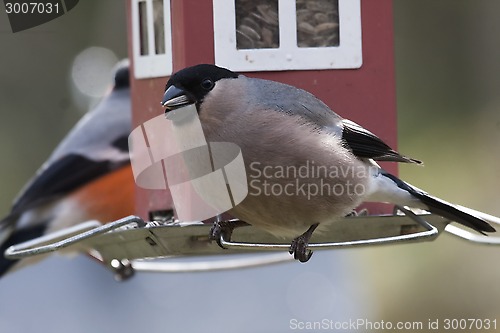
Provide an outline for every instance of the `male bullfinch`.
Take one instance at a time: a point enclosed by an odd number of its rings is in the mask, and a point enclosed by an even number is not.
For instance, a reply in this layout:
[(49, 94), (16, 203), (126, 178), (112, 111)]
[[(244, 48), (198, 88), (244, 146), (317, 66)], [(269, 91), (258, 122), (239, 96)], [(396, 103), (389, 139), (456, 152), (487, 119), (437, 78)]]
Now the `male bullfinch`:
[(301, 262), (307, 261), (312, 253), (306, 250), (308, 242), (316, 227), (335, 221), (349, 213), (362, 202), (385, 202), (427, 210), (482, 233), (496, 231), (487, 221), (443, 200), (436, 198), (384, 171), (375, 161), (390, 161), (421, 164), (421, 162), (404, 156), (393, 150), (378, 137), (359, 125), (336, 114), (326, 105), (310, 93), (292, 86), (272, 81), (247, 77), (213, 65), (203, 64), (183, 69), (170, 77), (161, 103), (167, 112), (189, 104), (196, 105), (204, 133), (208, 142), (230, 142), (240, 146), (245, 163), (249, 192), (246, 198), (229, 212), (233, 216), (278, 236), (294, 238), (289, 251)]
[(116, 68), (113, 89), (100, 103), (96, 108), (86, 114), (67, 135), (24, 188), (15, 200), (10, 213), (0, 223), (0, 276), (19, 268), (31, 262), (39, 260), (41, 256), (19, 260), (9, 260), (3, 257), (4, 251), (10, 246), (89, 220), (96, 220), (104, 223), (116, 220), (134, 213), (134, 183), (128, 151), (128, 136), (131, 131), (131, 109), (128, 61), (122, 61)]

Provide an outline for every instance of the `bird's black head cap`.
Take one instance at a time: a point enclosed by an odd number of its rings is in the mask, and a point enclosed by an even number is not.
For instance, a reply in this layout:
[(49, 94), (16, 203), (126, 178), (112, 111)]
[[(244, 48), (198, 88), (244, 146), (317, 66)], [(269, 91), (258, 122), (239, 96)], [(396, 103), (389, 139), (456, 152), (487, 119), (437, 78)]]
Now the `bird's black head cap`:
[(240, 75), (224, 68), (209, 64), (201, 64), (183, 69), (172, 75), (166, 85), (164, 99), (163, 97), (162, 105), (168, 109), (173, 109), (189, 103), (186, 101), (180, 105), (177, 98), (177, 103), (169, 103), (173, 98), (177, 97), (181, 94), (184, 94), (189, 102), (198, 104), (203, 101), (204, 97), (214, 88), (217, 82), (222, 79), (232, 78), (236, 78)]
[(130, 87), (129, 76), (130, 76), (129, 69), (129, 61), (128, 59), (124, 59), (116, 64), (114, 68), (114, 85), (115, 89), (128, 88)]

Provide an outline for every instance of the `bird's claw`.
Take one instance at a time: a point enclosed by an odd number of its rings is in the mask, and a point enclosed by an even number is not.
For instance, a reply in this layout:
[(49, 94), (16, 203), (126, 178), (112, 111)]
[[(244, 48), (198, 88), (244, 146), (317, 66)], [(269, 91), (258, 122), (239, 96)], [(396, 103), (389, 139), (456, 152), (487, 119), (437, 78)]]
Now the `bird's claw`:
[(210, 230), (209, 237), (210, 240), (213, 241), (215, 240), (220, 247), (224, 249), (228, 249), (221, 244), (221, 238), (224, 238), (226, 240), (230, 240), (234, 227), (229, 226), (227, 222), (228, 221), (216, 221)]
[(215, 221), (212, 226), (209, 233), (209, 240), (216, 241), (219, 246), (223, 249), (228, 249), (222, 244), (221, 240), (230, 241), (233, 232), (235, 228), (248, 225), (246, 222), (240, 221)]
[(293, 240), (289, 249), (289, 253), (294, 255), (294, 259), (298, 260), (303, 263), (307, 262), (311, 257), (313, 253), (312, 251), (308, 250), (308, 244), (313, 232), (318, 226), (318, 224), (312, 224), (307, 231)]
[(307, 249), (308, 243), (301, 235), (293, 240), (289, 250), (289, 253), (294, 255), (294, 259), (298, 260), (303, 263), (307, 262), (311, 257), (313, 253), (313, 252)]

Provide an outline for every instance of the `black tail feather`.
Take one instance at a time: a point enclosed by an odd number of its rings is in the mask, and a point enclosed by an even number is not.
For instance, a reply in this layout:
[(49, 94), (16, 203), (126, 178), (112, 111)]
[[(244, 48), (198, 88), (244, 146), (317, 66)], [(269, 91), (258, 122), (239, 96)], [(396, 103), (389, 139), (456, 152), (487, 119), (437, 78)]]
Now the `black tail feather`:
[(442, 216), (456, 222), (473, 229), (482, 234), (485, 235), (485, 232), (494, 232), (496, 231), (488, 222), (481, 218), (477, 216), (472, 215), (449, 203), (438, 198), (431, 196), (427, 194), (423, 194), (419, 196), (420, 200), (429, 207), (431, 213)]
[(445, 201), (430, 195), (423, 191), (386, 172), (382, 172), (383, 175), (389, 178), (397, 184), (399, 188), (404, 189), (417, 198), (428, 207), (431, 213), (438, 215), (459, 223), (476, 231), (486, 236), (485, 232), (494, 232), (496, 231), (487, 221), (480, 217), (471, 214), (462, 210), (458, 207)]

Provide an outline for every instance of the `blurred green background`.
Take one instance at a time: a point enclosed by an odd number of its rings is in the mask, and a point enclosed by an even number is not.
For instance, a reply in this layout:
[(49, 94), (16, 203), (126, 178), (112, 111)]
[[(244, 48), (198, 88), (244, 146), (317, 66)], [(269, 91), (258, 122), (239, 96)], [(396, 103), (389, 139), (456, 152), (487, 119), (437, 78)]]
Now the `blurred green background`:
[[(308, 265), (287, 265), (248, 271), (199, 275), (158, 276), (150, 274), (122, 285), (111, 281), (109, 273), (80, 257), (70, 262), (57, 257), (0, 280), (0, 326), (9, 328), (8, 332), (61, 331), (79, 332), (116, 330), (131, 332), (146, 329), (150, 332), (165, 332), (169, 329), (212, 329), (210, 320), (196, 326), (189, 318), (221, 320), (216, 324), (220, 331), (285, 332), (289, 330), (287, 318), (294, 314), (306, 320), (313, 320), (306, 312), (294, 310), (290, 300), (285, 302), (292, 309), (279, 315), (266, 308), (269, 294), (294, 300), (305, 306), (324, 296), (321, 292), (307, 294), (308, 284), (300, 285), (298, 278), (315, 279), (329, 288), (346, 288), (344, 293), (331, 291), (338, 297), (326, 304), (321, 318), (332, 318), (342, 311), (342, 318), (364, 318), (396, 322), (478, 318), (496, 319), (500, 327), (500, 248), (474, 245), (444, 234), (435, 242), (418, 244), (348, 250), (317, 254)], [(409, 182), (447, 200), (500, 216), (500, 207), (497, 192), (500, 182), (500, 0), (394, 0), (394, 11), (399, 133), (399, 151), (424, 161), (425, 167), (401, 165), (399, 174)], [(103, 47), (112, 51), (118, 60), (127, 56), (125, 11), (125, 1), (85, 0), (65, 16), (42, 26), (15, 34), (11, 33), (5, 13), (0, 13), (0, 109), (0, 214), (6, 214), (15, 195), (47, 157), (58, 142), (96, 100), (84, 96), (76, 89), (71, 76), (75, 57), (89, 47)], [(233, 307), (229, 315), (218, 317), (216, 309), (226, 307), (228, 303), (217, 299), (218, 293), (208, 280), (218, 280), (237, 305), (242, 302), (250, 304)], [(162, 316), (176, 311), (188, 314), (176, 317)], [(77, 302), (79, 307), (64, 308), (67, 302)], [(248, 292), (240, 290), (243, 281)]]

